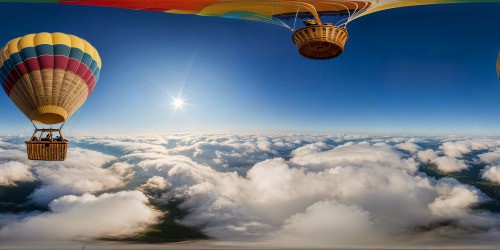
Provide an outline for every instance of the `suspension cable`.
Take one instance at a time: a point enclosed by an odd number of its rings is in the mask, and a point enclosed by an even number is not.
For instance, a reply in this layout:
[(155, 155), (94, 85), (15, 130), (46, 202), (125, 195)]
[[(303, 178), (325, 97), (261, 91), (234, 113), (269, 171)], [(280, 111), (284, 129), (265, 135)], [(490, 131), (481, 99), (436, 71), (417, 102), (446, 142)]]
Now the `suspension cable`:
[(84, 107), (83, 105), (76, 113), (74, 116), (75, 118), (73, 123), (70, 129), (70, 131), (68, 135), (68, 139), (70, 139), (72, 134), (72, 132), (76, 124), (79, 119), (81, 111)]
[(37, 127), (33, 121), (31, 121), (32, 124), (36, 131), (37, 130), (39, 129)]
[(297, 9), (297, 11), (295, 15), (294, 24), (293, 30), (296, 30), (296, 23), (298, 16), (298, 14), (300, 10), (300, 5)]

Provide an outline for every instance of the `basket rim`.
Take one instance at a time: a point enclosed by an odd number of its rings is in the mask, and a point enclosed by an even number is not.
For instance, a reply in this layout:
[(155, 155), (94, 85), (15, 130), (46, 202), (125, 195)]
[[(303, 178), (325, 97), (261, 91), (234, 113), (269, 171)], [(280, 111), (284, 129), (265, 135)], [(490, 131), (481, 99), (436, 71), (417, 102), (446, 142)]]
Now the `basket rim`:
[(293, 32), (294, 33), (298, 32), (302, 30), (313, 28), (324, 27), (332, 27), (345, 31), (347, 34), (347, 28), (343, 27), (340, 27), (333, 24), (327, 23), (329, 24), (319, 24), (306, 26), (298, 29)]
[(25, 141), (26, 144), (69, 144), (69, 141)]
[(322, 24), (320, 25), (312, 25), (304, 27), (301, 28), (294, 31), (292, 35), (291, 39), (294, 44), (298, 44), (297, 43), (295, 40), (295, 36), (296, 38), (297, 34), (305, 30), (313, 28), (329, 27), (335, 28), (344, 32), (346, 36), (346, 40), (350, 39), (349, 38), (349, 34), (347, 28), (341, 27), (331, 24)]

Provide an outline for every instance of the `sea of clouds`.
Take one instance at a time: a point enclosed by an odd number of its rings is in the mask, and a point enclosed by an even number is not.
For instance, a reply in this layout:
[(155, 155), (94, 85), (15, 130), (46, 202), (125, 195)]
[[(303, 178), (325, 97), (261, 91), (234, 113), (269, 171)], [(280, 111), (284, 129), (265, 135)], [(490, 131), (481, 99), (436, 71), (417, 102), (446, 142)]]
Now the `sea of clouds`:
[[(381, 137), (342, 135), (294, 134), (242, 135), (234, 134), (174, 134), (168, 135), (78, 137), (72, 139), (67, 161), (61, 162), (39, 162), (26, 160), (24, 137), (1, 137), (0, 142), (0, 189), (15, 192), (26, 186), (36, 187), (17, 204), (10, 204), (11, 211), (0, 211), (0, 242), (53, 241), (85, 241), (104, 238), (132, 236), (150, 229), (171, 211), (158, 209), (174, 202), (185, 215), (175, 223), (198, 230), (215, 241), (250, 242), (264, 246), (297, 247), (349, 247), (474, 245), (479, 246), (494, 246), (500, 244), (500, 214), (480, 206), (486, 203), (500, 200), (500, 196), (487, 195), (471, 183), (463, 183), (452, 176), (474, 167), (481, 167), (477, 178), (494, 188), (500, 185), (500, 138), (444, 137)], [(423, 168), (434, 168), (438, 176), (429, 175)]]

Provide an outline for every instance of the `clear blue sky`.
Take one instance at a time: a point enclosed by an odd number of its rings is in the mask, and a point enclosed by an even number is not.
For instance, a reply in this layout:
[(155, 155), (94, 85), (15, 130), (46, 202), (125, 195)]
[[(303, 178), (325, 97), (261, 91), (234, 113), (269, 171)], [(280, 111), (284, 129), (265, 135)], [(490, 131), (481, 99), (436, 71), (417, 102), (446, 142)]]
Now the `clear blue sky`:
[[(500, 134), (500, 85), (495, 70), (495, 64), (500, 45), (500, 3), (453, 4), (402, 8), (372, 14), (355, 20), (348, 25), (350, 35), (345, 52), (341, 57), (327, 61), (314, 61), (300, 57), (291, 41), (291, 32), (281, 27), (262, 23), (214, 17), (203, 17), (95, 7), (69, 6), (46, 4), (24, 4), (0, 3), (2, 9), (0, 39), (2, 45), (11, 39), (28, 33), (58, 31), (77, 35), (86, 39), (98, 49), (103, 61), (101, 76), (96, 88), (79, 113), (74, 116), (67, 126), (68, 131), (75, 125), (72, 133), (85, 134), (91, 133), (158, 132), (315, 130), (329, 132), (434, 134), (439, 133)], [(31, 131), (30, 123), (5, 95), (0, 97), (0, 134), (15, 134)], [(169, 105), (172, 96), (177, 96), (181, 90), (188, 104), (183, 111), (176, 111)]]

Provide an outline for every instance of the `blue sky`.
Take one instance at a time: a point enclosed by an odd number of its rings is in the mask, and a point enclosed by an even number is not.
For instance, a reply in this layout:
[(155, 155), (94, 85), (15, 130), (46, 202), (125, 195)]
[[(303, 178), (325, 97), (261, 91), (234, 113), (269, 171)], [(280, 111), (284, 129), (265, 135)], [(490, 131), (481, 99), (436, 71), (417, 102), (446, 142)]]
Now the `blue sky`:
[[(290, 38), (291, 32), (281, 27), (262, 23), (213, 17), (202, 17), (105, 8), (43, 4), (11, 4), (1, 3), (3, 28), (0, 32), (0, 43), (4, 44), (13, 38), (29, 33), (47, 31), (52, 32), (59, 31), (77, 35), (86, 39), (98, 49), (103, 61), (101, 77), (94, 92), (80, 111), (67, 123), (67, 133), (88, 134), (171, 132), (298, 131), (350, 132), (356, 133), (477, 134), (500, 134), (500, 85), (495, 70), (495, 63), (500, 46), (500, 3), (455, 4), (402, 8), (372, 14), (353, 21), (348, 26), (350, 35), (344, 54), (335, 60), (315, 61), (301, 58)], [(30, 133), (31, 124), (4, 94), (0, 99), (0, 134)], [(170, 104), (172, 96), (177, 96), (181, 91), (188, 104), (183, 111), (174, 111)]]

